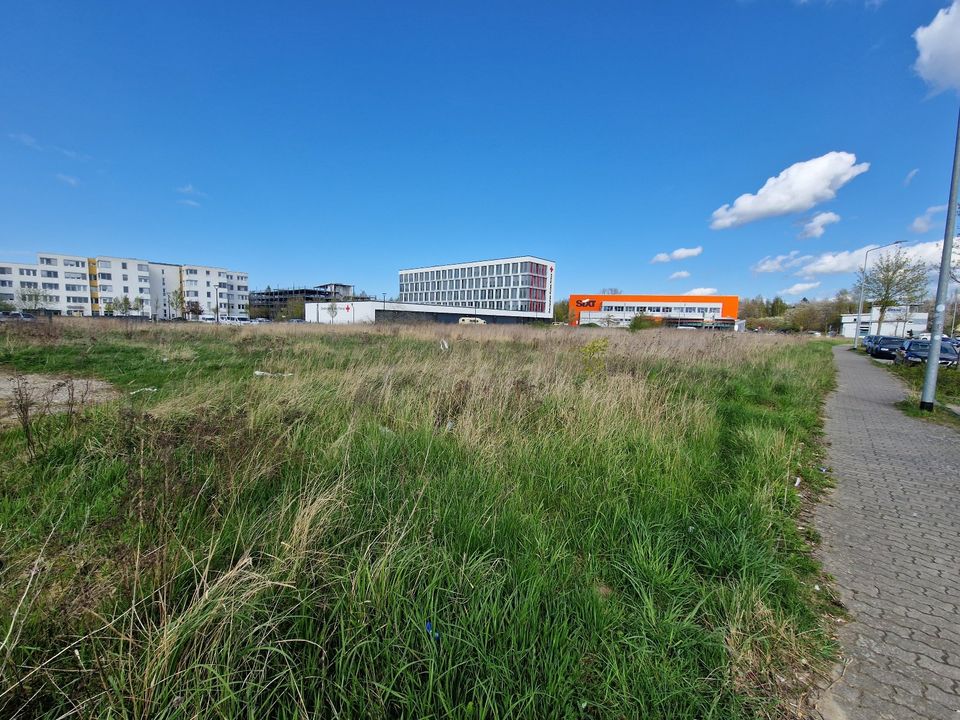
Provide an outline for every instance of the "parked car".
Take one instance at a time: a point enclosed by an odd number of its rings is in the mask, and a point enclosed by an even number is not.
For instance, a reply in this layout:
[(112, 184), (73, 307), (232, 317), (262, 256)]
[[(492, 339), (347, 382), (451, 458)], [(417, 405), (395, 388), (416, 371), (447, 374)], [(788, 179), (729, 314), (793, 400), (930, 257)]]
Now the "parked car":
[(287, 322), (290, 323), (304, 323), (305, 321), (304, 319), (294, 318), (292, 319), (288, 319)]
[(0, 322), (35, 322), (36, 318), (31, 313), (18, 311), (12, 311), (10, 312), (0, 312)]
[[(912, 365), (926, 362), (928, 358), (930, 341), (926, 340), (905, 340), (896, 351), (894, 359), (894, 364)], [(960, 358), (956, 349), (950, 343), (941, 343), (939, 364), (945, 366), (955, 366)]]
[(904, 343), (903, 338), (890, 336), (882, 336), (873, 341), (869, 354), (873, 357), (879, 359), (895, 359), (897, 349)]
[(875, 335), (868, 335), (863, 338), (862, 343), (865, 352), (869, 353), (873, 342), (877, 336)]

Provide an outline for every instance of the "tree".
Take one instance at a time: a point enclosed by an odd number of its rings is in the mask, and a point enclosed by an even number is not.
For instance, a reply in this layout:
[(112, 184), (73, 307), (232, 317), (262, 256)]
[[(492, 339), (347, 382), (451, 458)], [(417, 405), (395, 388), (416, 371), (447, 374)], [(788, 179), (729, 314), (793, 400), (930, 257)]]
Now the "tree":
[(30, 288), (21, 288), (17, 295), (17, 303), (20, 310), (28, 310), (41, 311), (47, 309), (48, 297), (43, 290)]
[(196, 318), (198, 318), (203, 314), (203, 310), (199, 302), (195, 300), (188, 302), (185, 309), (186, 314), (192, 315)]
[(629, 329), (632, 331), (654, 328), (658, 325), (657, 321), (643, 313), (639, 312), (630, 320)]
[(177, 288), (169, 294), (169, 305), (176, 317), (184, 317), (186, 310), (186, 301), (183, 289)]
[(129, 315), (131, 310), (131, 302), (129, 296), (123, 295), (120, 299), (115, 301), (113, 304), (114, 313), (125, 316)]
[(555, 322), (565, 323), (569, 322), (569, 300), (562, 300), (554, 303), (553, 312)]
[(104, 316), (112, 316), (114, 313), (114, 304), (112, 301), (108, 301), (103, 304), (103, 312)]
[(142, 313), (144, 305), (144, 300), (140, 297), (136, 297), (131, 304), (132, 310), (137, 313), (138, 316), (142, 317)]
[(879, 333), (888, 308), (898, 305), (919, 303), (925, 295), (928, 281), (928, 267), (923, 261), (913, 259), (899, 247), (895, 252), (889, 252), (880, 256), (874, 265), (865, 272), (861, 268), (855, 289), (858, 294), (862, 290), (865, 298), (871, 301), (873, 307), (879, 309), (878, 328)]
[(743, 319), (765, 318), (768, 314), (768, 307), (766, 301), (762, 295), (758, 295), (753, 298), (744, 300), (740, 306), (739, 318)]
[(292, 297), (287, 300), (285, 304), (285, 310), (284, 312), (287, 319), (305, 319), (305, 302), (303, 297)]
[(787, 309), (787, 303), (780, 296), (776, 296), (768, 303), (767, 314), (768, 316), (777, 317), (783, 316)]
[(0, 300), (0, 312), (10, 312), (16, 309), (14, 304), (4, 300)]

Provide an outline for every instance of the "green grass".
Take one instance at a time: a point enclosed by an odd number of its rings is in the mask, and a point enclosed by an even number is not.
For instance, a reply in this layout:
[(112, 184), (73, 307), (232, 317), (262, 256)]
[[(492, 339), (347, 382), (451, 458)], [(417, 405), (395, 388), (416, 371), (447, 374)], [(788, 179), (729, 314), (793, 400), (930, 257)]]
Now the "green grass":
[[(0, 365), (20, 371), (94, 376), (114, 382), (124, 397), (76, 416), (38, 419), (39, 453), (31, 462), (16, 428), (0, 435), (0, 622), (0, 715), (132, 718), (473, 717), (741, 718), (778, 715), (812, 681), (806, 670), (832, 658), (833, 646), (822, 621), (827, 601), (811, 589), (819, 571), (794, 520), (803, 502), (793, 479), (810, 500), (824, 482), (816, 469), (821, 401), (834, 382), (829, 343), (665, 332), (579, 334), (569, 329), (503, 331), (495, 328), (279, 332), (186, 328), (139, 328), (131, 332), (68, 326), (49, 336), (0, 336)], [(582, 345), (603, 336), (610, 343), (585, 355)], [(292, 372), (292, 377), (253, 377), (254, 370)]]
[[(955, 367), (941, 367), (938, 372), (937, 393), (937, 401), (955, 404), (960, 404), (960, 371)], [(903, 379), (911, 389), (919, 395), (922, 390), (924, 381), (925, 365), (921, 364), (911, 366), (888, 364), (888, 369)]]

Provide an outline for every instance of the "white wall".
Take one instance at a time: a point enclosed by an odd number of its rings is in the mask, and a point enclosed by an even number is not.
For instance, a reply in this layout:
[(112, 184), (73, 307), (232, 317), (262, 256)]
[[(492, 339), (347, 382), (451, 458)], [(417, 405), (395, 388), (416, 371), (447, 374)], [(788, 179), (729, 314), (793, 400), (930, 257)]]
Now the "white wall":
[[(378, 306), (382, 308), (383, 302), (365, 301), (363, 302), (312, 303), (305, 303), (305, 321), (323, 324), (369, 324), (375, 322), (375, 311)], [(388, 308), (393, 309), (394, 303), (385, 303)], [(331, 308), (335, 309), (335, 313), (331, 313)]]

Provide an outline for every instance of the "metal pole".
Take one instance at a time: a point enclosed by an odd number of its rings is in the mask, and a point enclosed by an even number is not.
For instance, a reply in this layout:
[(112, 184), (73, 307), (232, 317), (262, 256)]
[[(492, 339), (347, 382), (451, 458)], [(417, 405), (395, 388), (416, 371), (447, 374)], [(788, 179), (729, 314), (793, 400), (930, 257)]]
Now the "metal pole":
[(960, 113), (958, 113), (957, 136), (955, 143), (955, 149), (940, 270), (937, 289), (934, 319), (930, 342), (923, 388), (919, 409), (929, 411), (933, 411), (939, 364), (939, 357), (945, 318), (947, 295), (949, 289), (953, 242), (956, 232), (956, 221), (958, 194), (958, 183), (960, 183)]
[[(901, 245), (904, 241), (896, 241), (892, 243), (867, 250), (864, 257), (863, 272), (863, 276), (861, 279), (861, 289), (858, 307), (857, 320), (854, 339), (854, 349), (858, 348), (860, 333), (865, 287), (865, 281), (868, 255), (872, 252), (896, 245)], [(880, 334), (879, 321), (877, 334)], [(870, 334), (868, 325), (868, 335)]]

